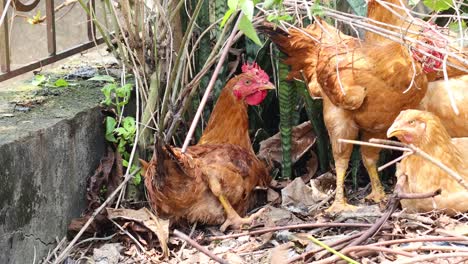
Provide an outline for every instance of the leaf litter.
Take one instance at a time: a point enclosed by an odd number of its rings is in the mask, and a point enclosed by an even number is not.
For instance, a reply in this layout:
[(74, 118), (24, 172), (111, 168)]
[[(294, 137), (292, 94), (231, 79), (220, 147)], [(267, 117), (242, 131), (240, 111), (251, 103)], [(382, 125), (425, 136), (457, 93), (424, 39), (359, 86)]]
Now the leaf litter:
[[(423, 214), (411, 214), (401, 210), (392, 211), (392, 197), (386, 205), (367, 205), (361, 202), (357, 211), (330, 215), (324, 212), (332, 200), (335, 181), (334, 175), (330, 172), (317, 176), (316, 172), (317, 166), (312, 166), (308, 173), (291, 181), (273, 181), (270, 187), (265, 192), (266, 205), (260, 206), (267, 211), (247, 230), (222, 232), (215, 226), (180, 225), (171, 227), (169, 221), (159, 218), (149, 209), (140, 205), (133, 208), (107, 208), (97, 215), (81, 239), (68, 254), (63, 263), (265, 263), (338, 263), (344, 260), (329, 251), (335, 250), (358, 263), (468, 263), (468, 213), (451, 217), (435, 212)], [(108, 148), (108, 154), (102, 160), (94, 175), (88, 179), (87, 195), (88, 207), (83, 217), (74, 219), (69, 226), (69, 238), (73, 237), (90, 217), (93, 217), (92, 213), (122, 181), (121, 158), (114, 150)], [(357, 188), (351, 195), (353, 201), (363, 200), (366, 188)], [(53, 260), (64, 247), (66, 243), (60, 243), (44, 263), (54, 263)], [(298, 161), (311, 147), (293, 150), (294, 162)], [(277, 163), (277, 156), (270, 154), (262, 156)], [(309, 155), (308, 163), (318, 163), (315, 155)], [(175, 227), (187, 238), (181, 238), (175, 235)], [(306, 142), (315, 142), (315, 135), (308, 133), (314, 139), (301, 139)], [(369, 232), (373, 227), (378, 227), (375, 231)], [(365, 239), (361, 242), (356, 243), (360, 238)], [(307, 123), (302, 129), (306, 131)]]

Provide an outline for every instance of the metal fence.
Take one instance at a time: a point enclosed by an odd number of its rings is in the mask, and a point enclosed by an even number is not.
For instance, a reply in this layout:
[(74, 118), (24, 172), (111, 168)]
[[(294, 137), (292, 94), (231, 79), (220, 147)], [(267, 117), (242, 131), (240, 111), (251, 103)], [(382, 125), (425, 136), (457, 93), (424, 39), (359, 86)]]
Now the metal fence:
[[(55, 22), (55, 13), (54, 0), (45, 0), (46, 13), (46, 17), (45, 21), (46, 25), (48, 56), (44, 58), (30, 62), (20, 67), (12, 69), (11, 64), (10, 48), (12, 43), (9, 42), (8, 8), (13, 8), (17, 11), (22, 12), (28, 12), (32, 10), (38, 5), (41, 0), (30, 0), (26, 3), (24, 3), (19, 0), (0, 0), (0, 82), (14, 77), (41, 67), (55, 62), (75, 54), (91, 48), (103, 42), (103, 39), (96, 37), (96, 27), (89, 15), (87, 15), (87, 30), (88, 40), (85, 42), (75, 46), (69, 47), (57, 54), (57, 47)], [(89, 0), (88, 5), (91, 11), (95, 9), (95, 0)]]

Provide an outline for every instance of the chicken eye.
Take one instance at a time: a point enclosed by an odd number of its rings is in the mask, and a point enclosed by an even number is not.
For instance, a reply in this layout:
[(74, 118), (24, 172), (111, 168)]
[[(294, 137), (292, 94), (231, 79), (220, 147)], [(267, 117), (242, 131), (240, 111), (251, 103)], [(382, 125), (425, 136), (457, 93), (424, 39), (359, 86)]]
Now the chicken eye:
[(250, 80), (246, 80), (245, 83), (246, 85), (250, 85), (251, 83), (251, 81)]
[(412, 125), (416, 122), (414, 120), (410, 120), (408, 123), (408, 124)]

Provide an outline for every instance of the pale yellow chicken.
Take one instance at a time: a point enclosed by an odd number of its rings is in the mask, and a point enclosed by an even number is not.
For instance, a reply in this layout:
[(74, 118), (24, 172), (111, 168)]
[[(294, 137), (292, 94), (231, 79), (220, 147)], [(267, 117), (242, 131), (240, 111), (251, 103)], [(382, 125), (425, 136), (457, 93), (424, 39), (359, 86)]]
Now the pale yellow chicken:
[[(447, 166), (456, 172), (461, 176), (465, 183), (468, 183), (468, 138), (461, 138), (451, 139), (447, 131), (438, 117), (431, 113), (425, 111), (415, 110), (407, 110), (401, 112), (387, 132), (387, 137), (391, 137), (395, 136), (401, 141), (408, 144), (412, 144)], [(424, 193), (441, 189), (441, 194), (433, 198), (404, 200), (401, 201), (402, 207), (411, 212), (427, 212), (435, 209), (443, 211), (448, 214), (452, 215), (458, 212), (468, 212), (468, 191), (459, 183), (438, 166), (418, 155), (414, 154), (403, 159), (397, 167), (397, 176), (406, 175), (407, 179), (403, 186), (403, 192), (408, 193)]]

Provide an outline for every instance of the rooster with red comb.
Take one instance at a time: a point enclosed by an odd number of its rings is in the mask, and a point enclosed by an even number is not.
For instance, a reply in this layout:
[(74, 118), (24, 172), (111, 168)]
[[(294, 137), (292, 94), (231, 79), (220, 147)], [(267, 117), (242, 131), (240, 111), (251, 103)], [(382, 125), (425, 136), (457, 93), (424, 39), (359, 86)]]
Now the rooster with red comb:
[(237, 228), (250, 223), (262, 212), (243, 218), (251, 204), (251, 193), (256, 186), (264, 186), (268, 184), (270, 177), (265, 166), (256, 156), (253, 150), (249, 136), (247, 106), (260, 104), (266, 97), (268, 90), (274, 89), (274, 85), (270, 82), (267, 74), (255, 63), (242, 65), (242, 73), (230, 79), (222, 91), (214, 108), (205, 130), (197, 145), (188, 147), (185, 154), (178, 148), (156, 144), (153, 156), (149, 163), (142, 161), (145, 172), (145, 183), (150, 203), (160, 216), (169, 218), (175, 222), (185, 220), (191, 223), (197, 222), (207, 224), (221, 224), (221, 230), (225, 231), (228, 227)]

